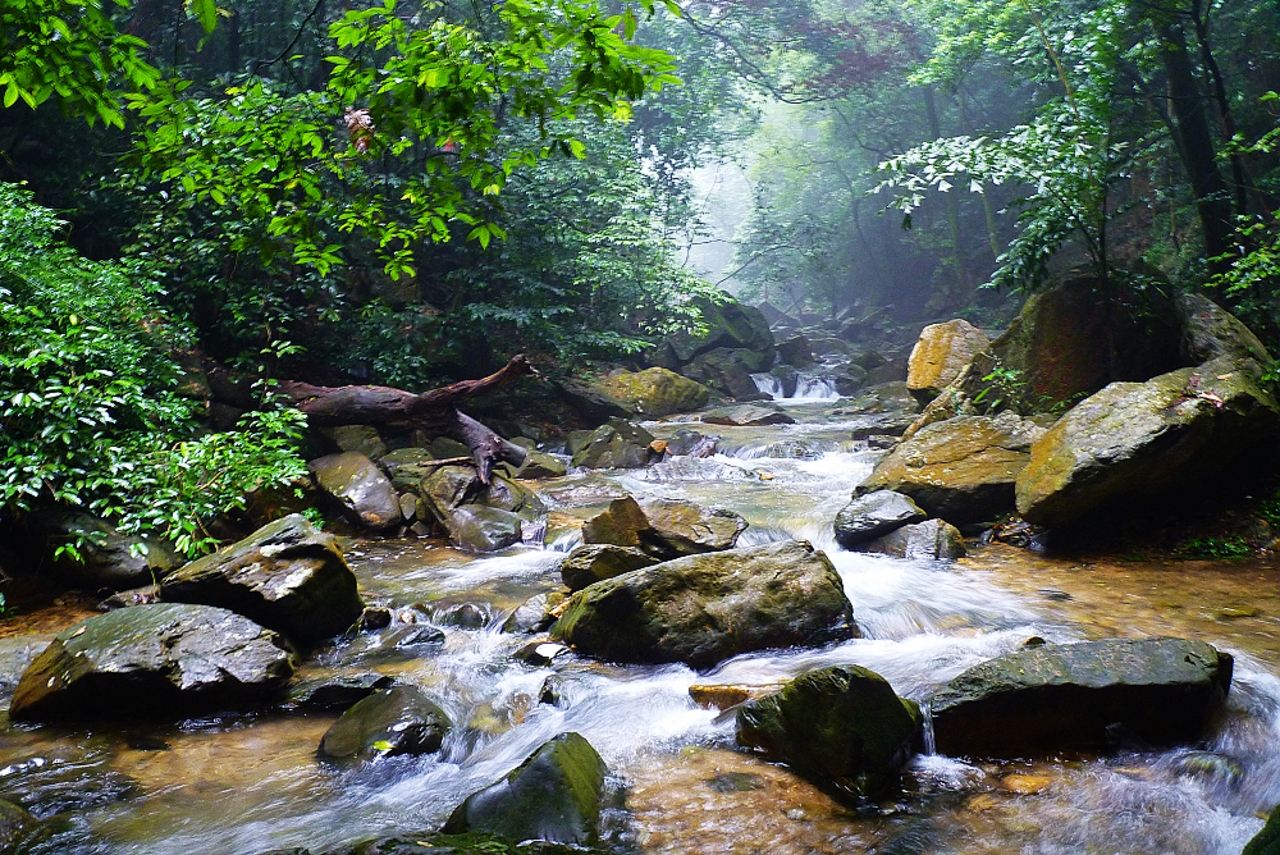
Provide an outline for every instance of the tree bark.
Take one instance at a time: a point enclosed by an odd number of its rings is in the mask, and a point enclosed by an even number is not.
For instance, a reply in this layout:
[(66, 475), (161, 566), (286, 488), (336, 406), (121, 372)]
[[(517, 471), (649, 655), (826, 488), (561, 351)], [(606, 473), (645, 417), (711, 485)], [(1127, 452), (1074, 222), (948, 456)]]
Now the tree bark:
[(525, 357), (519, 354), (498, 371), (483, 378), (461, 381), (422, 393), (417, 393), (390, 387), (363, 385), (327, 387), (298, 382), (281, 383), (280, 391), (294, 402), (297, 409), (307, 415), (312, 426), (332, 426), (348, 424), (397, 425), (420, 428), (439, 436), (448, 436), (464, 443), (469, 447), (480, 478), (487, 485), (490, 480), (492, 467), (496, 462), (505, 461), (519, 467), (525, 460), (526, 450), (508, 441), (478, 421), (456, 408), (466, 398), (499, 388), (533, 372)]

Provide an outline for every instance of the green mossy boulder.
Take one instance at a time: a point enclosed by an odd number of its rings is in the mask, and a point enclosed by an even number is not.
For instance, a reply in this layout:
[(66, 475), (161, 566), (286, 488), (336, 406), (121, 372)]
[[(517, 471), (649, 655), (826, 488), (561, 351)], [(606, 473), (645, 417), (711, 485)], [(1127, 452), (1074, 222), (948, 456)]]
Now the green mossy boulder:
[(160, 588), (160, 598), (164, 601), (210, 605), (235, 611), (300, 643), (310, 644), (341, 634), (354, 624), (364, 607), (357, 589), (357, 581), (331, 534), (317, 530), (301, 515), (291, 515), (266, 525), (241, 541), (188, 564), (165, 577)]
[(741, 705), (736, 715), (738, 743), (762, 751), (768, 758), (786, 763), (802, 776), (851, 800), (877, 799), (896, 791), (902, 767), (912, 755), (921, 727), (921, 712), (914, 702), (899, 698), (885, 679), (874, 672), (858, 666), (835, 666), (809, 672), (789, 682), (779, 691)]
[(1271, 812), (1262, 830), (1245, 845), (1242, 855), (1280, 855), (1280, 806)]
[(663, 367), (654, 367), (638, 372), (622, 372), (600, 380), (597, 385), (602, 392), (627, 406), (632, 411), (650, 418), (660, 418), (668, 415), (693, 411), (707, 405), (711, 391), (701, 384)]
[(683, 662), (695, 668), (707, 668), (731, 656), (748, 651), (793, 646), (810, 646), (856, 637), (859, 633), (839, 576), (827, 557), (805, 542), (787, 542), (690, 556), (634, 571), (591, 585), (571, 597), (551, 635), (585, 654), (611, 661), (645, 663)]
[(1065, 645), (1047, 645), (1025, 648), (972, 667), (949, 682), (930, 699), (936, 744), (939, 752), (955, 756), (1004, 758), (1042, 756), (1068, 750), (1103, 750), (1112, 746), (1117, 737), (1132, 736), (1153, 746), (1192, 742), (1201, 737), (1212, 718), (1222, 710), (1232, 680), (1233, 658), (1203, 642), (1169, 638), (1149, 639), (1113, 639)]
[(484, 832), (515, 841), (535, 840), (570, 845), (593, 846), (600, 842), (600, 826), (604, 797), (606, 765), (588, 741), (578, 733), (562, 733), (544, 744), (502, 780), (470, 796), (453, 812), (443, 829), (444, 833)]
[(155, 718), (248, 707), (277, 697), (294, 671), (294, 659), (284, 640), (276, 633), (228, 610), (201, 605), (163, 603), (119, 609), (91, 618), (63, 632), (25, 669), (10, 704), (10, 716), (14, 721), (119, 719), (139, 716)]
[(576, 548), (567, 556), (561, 566), (561, 578), (570, 591), (578, 591), (596, 582), (659, 563), (659, 560), (636, 548), (603, 544), (587, 544)]
[(448, 716), (416, 687), (400, 685), (376, 691), (351, 706), (324, 734), (319, 749), (321, 757), (339, 761), (370, 760), (385, 756), (428, 754), (438, 751), (452, 726)]
[(579, 439), (572, 454), (572, 466), (596, 469), (624, 469), (643, 468), (656, 457), (650, 447), (654, 440), (652, 434), (637, 425), (621, 419), (613, 419), (584, 438)]
[(8, 801), (0, 800), (0, 855), (24, 855), (49, 835), (49, 828), (25, 809)]

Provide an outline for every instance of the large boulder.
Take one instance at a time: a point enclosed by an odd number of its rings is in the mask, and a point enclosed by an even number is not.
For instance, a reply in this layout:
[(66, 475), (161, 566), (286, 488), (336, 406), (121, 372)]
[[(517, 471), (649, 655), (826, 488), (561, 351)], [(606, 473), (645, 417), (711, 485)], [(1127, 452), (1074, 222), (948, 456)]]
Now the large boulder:
[(761, 371), (773, 362), (774, 354), (774, 338), (767, 321), (759, 309), (739, 303), (731, 298), (718, 302), (699, 297), (692, 302), (701, 314), (703, 331), (699, 333), (683, 332), (671, 336), (653, 355), (653, 363), (675, 370), (693, 361), (696, 356), (718, 348), (742, 350), (751, 354), (755, 366), (750, 370)]
[(929, 514), (959, 525), (984, 523), (1014, 509), (1014, 483), (1029, 461), (1031, 445), (1043, 432), (1042, 428), (1011, 413), (1003, 413), (996, 417), (964, 416), (929, 425), (898, 445), (880, 461), (859, 490), (862, 494), (881, 489), (889, 489), (907, 495)]
[(421, 447), (408, 447), (393, 450), (381, 457), (378, 462), (387, 473), (395, 489), (400, 492), (417, 492), (423, 479), (433, 475), (440, 467), (433, 462), (437, 459), (430, 449)]
[(780, 691), (739, 706), (736, 718), (738, 743), (761, 750), (768, 758), (784, 762), (810, 780), (853, 800), (876, 799), (896, 791), (901, 769), (912, 754), (921, 726), (921, 712), (914, 702), (899, 698), (884, 677), (859, 666), (835, 666), (808, 672), (785, 685)]
[(738, 653), (775, 647), (822, 644), (859, 635), (839, 576), (825, 555), (804, 542), (787, 542), (686, 557), (598, 582), (572, 596), (551, 633), (586, 654), (618, 662), (682, 662), (701, 669)]
[(963, 557), (967, 553), (963, 537), (958, 529), (942, 520), (934, 519), (903, 526), (857, 547), (861, 551), (888, 555), (904, 559), (950, 561)]
[(954, 678), (930, 699), (937, 749), (944, 754), (987, 757), (1039, 756), (1060, 751), (1104, 749), (1126, 735), (1160, 746), (1199, 739), (1212, 717), (1222, 709), (1232, 680), (1233, 658), (1202, 642), (1168, 638), (1151, 639), (1119, 639), (1026, 648), (977, 665)]
[(293, 514), (265, 526), (235, 544), (190, 563), (164, 578), (160, 588), (161, 600), (215, 606), (237, 612), (302, 644), (314, 643), (342, 633), (356, 621), (364, 606), (357, 589), (357, 582), (332, 535), (316, 530), (303, 516)]
[(622, 372), (603, 379), (597, 385), (604, 393), (626, 405), (631, 410), (650, 418), (660, 418), (668, 415), (696, 410), (706, 405), (711, 392), (702, 384), (662, 367), (654, 367), (638, 372)]
[(153, 717), (245, 707), (278, 695), (294, 671), (293, 657), (281, 636), (233, 612), (209, 606), (165, 603), (119, 609), (89, 619), (61, 633), (24, 671), (11, 702), (10, 717), (15, 720), (120, 718), (141, 715)]
[(1272, 453), (1280, 423), (1280, 406), (1259, 381), (1256, 363), (1222, 356), (1197, 367), (1177, 370), (1141, 383), (1114, 383), (1075, 406), (1031, 446), (1028, 465), (1018, 473), (1016, 497), (1018, 510), (1028, 521), (1050, 527), (1068, 526), (1122, 503), (1180, 490), (1195, 491), (1216, 472), (1230, 472), (1230, 465), (1250, 454)]
[(701, 416), (703, 423), (729, 426), (763, 426), (795, 423), (795, 418), (774, 407), (749, 404), (719, 408), (707, 411)]
[(454, 834), (471, 831), (487, 832), (514, 841), (536, 840), (591, 848), (599, 844), (607, 768), (600, 756), (585, 738), (575, 732), (561, 733), (542, 745), (519, 766), (500, 781), (470, 796), (452, 813), (442, 830)]
[(384, 530), (397, 527), (403, 522), (398, 496), (390, 480), (366, 455), (356, 452), (341, 452), (310, 461), (308, 466), (319, 487), (334, 499), (352, 521), (374, 530)]
[(384, 756), (428, 754), (438, 750), (452, 725), (446, 714), (417, 688), (405, 684), (373, 692), (350, 707), (324, 734), (319, 749), (321, 756), (334, 760), (369, 760)]
[(654, 438), (649, 432), (639, 426), (621, 419), (611, 419), (607, 424), (603, 425), (577, 443), (572, 458), (572, 466), (599, 469), (617, 469), (640, 468), (645, 466), (656, 456), (651, 448)]
[(78, 550), (81, 560), (64, 562), (64, 566), (80, 581), (95, 588), (122, 590), (152, 583), (181, 563), (173, 551), (165, 542), (136, 535), (121, 534), (111, 523), (81, 511), (56, 514), (47, 521), (49, 537), (60, 544), (72, 538), (81, 542)]
[(803, 368), (816, 363), (811, 343), (808, 337), (802, 334), (793, 336), (776, 345), (779, 362), (799, 368)]
[(642, 506), (630, 496), (612, 501), (608, 508), (588, 521), (582, 530), (585, 544), (606, 544), (637, 549), (662, 560), (695, 554), (730, 549), (747, 526), (746, 520), (735, 513), (719, 508), (707, 508), (687, 502), (663, 500), (649, 502)]
[(705, 353), (701, 353), (682, 369), (685, 374), (698, 380), (721, 393), (739, 401), (765, 400), (771, 397), (761, 391), (752, 375), (767, 369), (772, 362), (760, 354), (740, 349), (717, 348)]
[(909, 357), (907, 383), (911, 391), (924, 402), (931, 400), (958, 376), (974, 357), (990, 345), (990, 340), (985, 333), (965, 320), (959, 319), (930, 325), (924, 328)]
[(637, 548), (605, 544), (585, 544), (576, 548), (566, 556), (561, 566), (561, 578), (570, 591), (580, 590), (596, 582), (659, 563), (658, 559)]
[(487, 486), (482, 482), (474, 467), (461, 465), (439, 466), (423, 479), (418, 488), (424, 512), (445, 530), (454, 546), (474, 552), (493, 552), (513, 545), (522, 541), (524, 523), (534, 521), (547, 510), (535, 493), (495, 471)]
[(522, 542), (523, 538), (523, 522), (516, 513), (483, 505), (467, 505), (448, 511), (445, 524), (451, 543), (461, 549), (469, 552), (484, 553), (499, 551)]
[(1262, 830), (1245, 845), (1242, 855), (1280, 855), (1280, 807), (1272, 810)]
[(929, 516), (910, 497), (890, 490), (877, 490), (854, 498), (848, 505), (837, 514), (834, 525), (836, 539), (844, 547), (853, 548), (887, 534), (903, 526), (924, 521)]

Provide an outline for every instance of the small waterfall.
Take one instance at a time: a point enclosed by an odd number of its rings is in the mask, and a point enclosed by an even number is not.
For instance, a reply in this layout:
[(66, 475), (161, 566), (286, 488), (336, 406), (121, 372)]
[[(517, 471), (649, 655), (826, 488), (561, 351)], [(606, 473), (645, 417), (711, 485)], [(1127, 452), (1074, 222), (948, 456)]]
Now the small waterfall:
[(919, 707), (922, 717), (922, 728), (923, 754), (930, 756), (937, 754), (936, 741), (934, 729), (934, 722), (930, 704), (928, 700), (919, 702)]
[(758, 373), (750, 375), (757, 388), (762, 394), (766, 394), (776, 400), (785, 398), (783, 386), (780, 379), (768, 373)]
[(799, 400), (834, 400), (841, 397), (830, 378), (802, 373), (798, 375), (796, 392), (793, 398)]

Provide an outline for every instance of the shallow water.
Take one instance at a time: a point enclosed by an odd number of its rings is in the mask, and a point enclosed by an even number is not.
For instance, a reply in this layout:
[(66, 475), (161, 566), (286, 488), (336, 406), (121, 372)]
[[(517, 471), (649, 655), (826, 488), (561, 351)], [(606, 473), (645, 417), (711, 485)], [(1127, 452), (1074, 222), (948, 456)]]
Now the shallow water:
[[(887, 852), (902, 853), (1235, 853), (1262, 824), (1256, 815), (1280, 801), (1280, 591), (1274, 564), (1054, 559), (1002, 546), (985, 547), (955, 566), (848, 553), (834, 545), (829, 522), (880, 454), (846, 439), (858, 417), (832, 416), (830, 403), (788, 403), (801, 425), (704, 429), (722, 437), (720, 454), (704, 460), (676, 459), (642, 471), (577, 475), (542, 485), (553, 509), (545, 548), (523, 547), (482, 559), (426, 542), (356, 542), (348, 552), (367, 599), (423, 622), (464, 601), (482, 606), (489, 618), (483, 629), (446, 628), (443, 648), (388, 650), (371, 634), (322, 650), (300, 674), (376, 670), (425, 687), (458, 724), (438, 757), (387, 759), (358, 770), (337, 770), (317, 761), (315, 747), (334, 716), (275, 714), (187, 721), (174, 726), (89, 731), (7, 726), (0, 734), (0, 792), (69, 823), (49, 851), (119, 853), (253, 852), (303, 845), (319, 850), (367, 836), (432, 829), (466, 795), (505, 774), (545, 739), (568, 729), (584, 734), (609, 763), (627, 810), (612, 819), (609, 839), (618, 851), (736, 853)], [(1227, 715), (1201, 747), (1033, 763), (972, 764), (935, 755), (916, 758), (900, 798), (866, 811), (853, 812), (785, 769), (734, 749), (732, 721), (691, 701), (688, 688), (695, 683), (771, 684), (826, 663), (856, 663), (879, 671), (900, 694), (919, 699), (970, 665), (1011, 650), (1033, 635), (1060, 641), (1101, 636), (1161, 634), (1203, 638), (1236, 654), (1238, 668)], [(744, 544), (800, 536), (827, 550), (840, 574), (866, 637), (820, 649), (772, 651), (736, 657), (703, 674), (681, 666), (612, 666), (569, 655), (541, 669), (510, 658), (529, 638), (500, 632), (501, 622), (526, 598), (560, 588), (558, 566), (580, 520), (621, 492), (686, 499), (737, 510), (751, 522)], [(31, 630), (15, 619), (0, 631), (0, 669), (13, 676), (52, 632), (82, 616), (77, 609), (47, 611)], [(540, 687), (554, 673), (562, 683), (562, 705), (537, 704)], [(688, 422), (650, 426), (665, 436)]]

